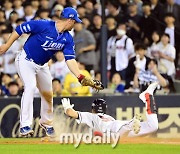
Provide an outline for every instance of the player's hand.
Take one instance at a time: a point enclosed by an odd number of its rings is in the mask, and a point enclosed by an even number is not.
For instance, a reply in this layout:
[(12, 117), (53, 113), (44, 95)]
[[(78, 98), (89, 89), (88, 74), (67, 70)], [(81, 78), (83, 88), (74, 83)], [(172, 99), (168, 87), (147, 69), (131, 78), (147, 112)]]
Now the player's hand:
[(0, 55), (4, 53), (8, 50), (9, 46), (6, 44), (4, 44), (0, 46)]
[(74, 104), (71, 105), (70, 103), (70, 99), (68, 98), (65, 98), (61, 99), (62, 104), (66, 114), (67, 109), (72, 109), (74, 106)]
[(96, 90), (99, 91), (99, 90), (103, 90), (104, 88), (103, 84), (99, 81), (88, 77), (83, 76), (85, 75), (80, 74), (80, 77), (79, 75), (78, 79), (82, 86), (90, 86)]

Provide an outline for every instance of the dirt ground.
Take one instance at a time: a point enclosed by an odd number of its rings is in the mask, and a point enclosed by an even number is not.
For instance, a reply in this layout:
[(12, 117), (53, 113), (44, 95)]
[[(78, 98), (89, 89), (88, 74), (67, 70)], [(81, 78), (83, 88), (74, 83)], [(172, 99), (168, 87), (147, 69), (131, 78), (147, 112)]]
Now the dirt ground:
[[(143, 137), (139, 138), (126, 138), (120, 139), (119, 144), (173, 144), (180, 145), (180, 138), (176, 139), (178, 138), (171, 139), (167, 138), (169, 139), (159, 138), (146, 138)], [(46, 137), (44, 138), (12, 138), (0, 139), (0, 144), (61, 144), (57, 141), (53, 141), (53, 140)]]

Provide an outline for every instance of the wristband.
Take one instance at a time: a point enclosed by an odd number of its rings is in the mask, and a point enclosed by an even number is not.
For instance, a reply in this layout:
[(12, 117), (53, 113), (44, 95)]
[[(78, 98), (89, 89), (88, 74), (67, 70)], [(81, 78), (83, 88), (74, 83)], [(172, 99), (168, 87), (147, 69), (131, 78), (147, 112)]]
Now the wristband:
[(85, 76), (81, 74), (77, 77), (79, 81), (81, 84), (82, 79), (86, 78), (85, 77)]

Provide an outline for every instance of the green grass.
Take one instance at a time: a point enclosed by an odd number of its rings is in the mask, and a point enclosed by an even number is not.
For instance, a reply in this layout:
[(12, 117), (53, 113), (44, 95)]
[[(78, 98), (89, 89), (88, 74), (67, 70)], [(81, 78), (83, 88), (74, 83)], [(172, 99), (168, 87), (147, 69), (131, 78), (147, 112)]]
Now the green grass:
[[(34, 143), (36, 144), (27, 144), (27, 141), (29, 140), (33, 142), (38, 140), (29, 139), (16, 139), (17, 140), (9, 139), (0, 139), (0, 154), (71, 154), (75, 153), (80, 154), (127, 154), (179, 154), (180, 152), (180, 145), (176, 145), (158, 144), (121, 144), (117, 145), (117, 147), (113, 149), (112, 150), (111, 145), (97, 145), (93, 144), (89, 145), (81, 144), (76, 150), (72, 144), (63, 144), (65, 145), (59, 144), (46, 144), (48, 143), (43, 144), (36, 142)], [(8, 144), (3, 144), (6, 142)], [(24, 144), (23, 141), (23, 140), (24, 140)], [(13, 142), (8, 142), (11, 141)]]

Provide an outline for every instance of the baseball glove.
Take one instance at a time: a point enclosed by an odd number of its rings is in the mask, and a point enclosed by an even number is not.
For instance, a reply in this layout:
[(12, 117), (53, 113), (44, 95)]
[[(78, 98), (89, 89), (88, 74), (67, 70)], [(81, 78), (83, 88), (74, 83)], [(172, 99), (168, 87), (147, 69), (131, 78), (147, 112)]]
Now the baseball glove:
[(78, 79), (82, 86), (90, 86), (96, 90), (97, 91), (105, 89), (104, 88), (103, 84), (99, 81), (88, 77), (83, 76), (85, 75), (80, 75), (78, 78)]

